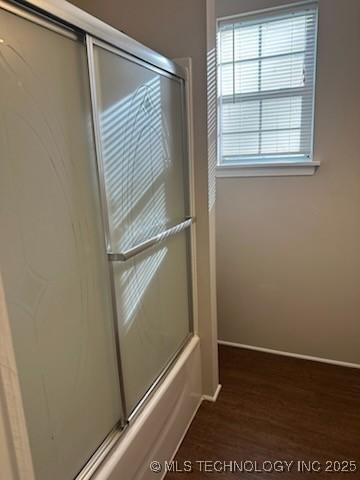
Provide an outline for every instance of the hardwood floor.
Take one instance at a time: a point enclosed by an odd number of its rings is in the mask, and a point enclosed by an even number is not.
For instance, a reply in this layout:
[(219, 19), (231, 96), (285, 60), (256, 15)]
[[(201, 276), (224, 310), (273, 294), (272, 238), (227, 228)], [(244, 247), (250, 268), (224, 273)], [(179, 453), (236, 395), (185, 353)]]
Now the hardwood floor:
[[(230, 479), (315, 479), (326, 478), (330, 480), (341, 478), (360, 479), (360, 370), (330, 365), (230, 347), (220, 346), (220, 378), (222, 390), (216, 403), (203, 402), (179, 450), (172, 466), (178, 470), (193, 469), (189, 473), (169, 471), (165, 480)], [(354, 465), (346, 462), (351, 460), (356, 462), (357, 472), (325, 472), (326, 465), (333, 469), (352, 470)], [(311, 470), (310, 461), (314, 461), (311, 472), (301, 472), (298, 461), (304, 461)], [(275, 467), (286, 470), (265, 473), (262, 469), (269, 470)], [(269, 463), (275, 461), (295, 462), (291, 465)], [(245, 466), (247, 470), (256, 469), (261, 471), (241, 471)], [(200, 463), (205, 460), (218, 463)], [(341, 463), (332, 463), (335, 459)]]

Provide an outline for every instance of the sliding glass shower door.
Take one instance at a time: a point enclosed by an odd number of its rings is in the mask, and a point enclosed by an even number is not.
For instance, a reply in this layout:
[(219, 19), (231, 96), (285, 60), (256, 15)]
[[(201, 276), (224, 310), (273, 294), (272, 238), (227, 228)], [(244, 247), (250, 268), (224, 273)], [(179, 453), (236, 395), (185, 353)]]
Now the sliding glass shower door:
[[(94, 39), (77, 25), (73, 29), (52, 18), (0, 1), (0, 269), (17, 365), (36, 480), (69, 480), (86, 476), (118, 440), (125, 425), (132, 420), (138, 407), (161, 378), (186, 343), (192, 329), (192, 312), (189, 192), (184, 95), (183, 71), (174, 65), (166, 71)], [(108, 39), (116, 32), (109, 27)], [(152, 60), (153, 51), (143, 57)]]
[(95, 153), (91, 121), (91, 109), (86, 50), (83, 38), (27, 13), (25, 18), (0, 9), (0, 265), (20, 380), (27, 424), (37, 480), (69, 480), (74, 478), (109, 433), (120, 422), (121, 410), (118, 366), (116, 360), (110, 283), (101, 220)]
[(112, 265), (115, 293), (121, 359), (127, 414), (131, 413), (189, 335), (191, 311), (190, 300), (189, 243), (188, 178), (184, 130), (183, 97), (183, 81), (106, 46), (97, 44), (89, 46), (94, 48), (95, 102), (99, 132), (99, 155), (104, 176), (104, 200), (106, 204), (108, 230), (107, 234), (108, 256)]

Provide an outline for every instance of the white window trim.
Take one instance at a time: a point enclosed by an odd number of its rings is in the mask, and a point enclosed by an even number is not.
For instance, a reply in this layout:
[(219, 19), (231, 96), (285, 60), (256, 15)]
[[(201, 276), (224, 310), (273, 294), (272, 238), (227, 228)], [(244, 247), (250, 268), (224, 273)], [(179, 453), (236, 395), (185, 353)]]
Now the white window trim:
[(245, 163), (233, 165), (218, 165), (216, 168), (216, 177), (220, 178), (239, 177), (279, 176), (305, 176), (314, 175), (320, 165), (320, 161), (302, 161), (300, 162), (295, 162), (249, 163)]
[[(219, 138), (219, 127), (220, 123), (218, 119), (219, 113), (219, 105), (217, 102), (217, 126), (218, 130), (217, 149), (217, 162), (215, 176), (219, 178), (250, 177), (259, 177), (266, 176), (270, 177), (283, 176), (311, 176), (315, 174), (320, 166), (320, 161), (314, 160), (314, 142), (315, 120), (317, 54), (318, 20), (318, 16), (315, 31), (315, 55), (313, 95), (313, 112), (312, 143), (311, 156), (309, 160), (298, 161), (261, 162), (242, 163), (232, 165), (220, 163), (219, 150), (220, 139)], [(235, 18), (254, 15), (262, 15), (266, 16), (281, 10), (290, 9), (318, 3), (317, 0), (305, 0), (286, 5), (281, 5), (269, 8), (221, 17), (215, 18), (215, 31), (216, 39), (219, 28), (219, 24), (227, 20), (230, 24)], [(217, 77), (215, 83), (217, 86)], [(217, 40), (215, 44), (217, 47)]]

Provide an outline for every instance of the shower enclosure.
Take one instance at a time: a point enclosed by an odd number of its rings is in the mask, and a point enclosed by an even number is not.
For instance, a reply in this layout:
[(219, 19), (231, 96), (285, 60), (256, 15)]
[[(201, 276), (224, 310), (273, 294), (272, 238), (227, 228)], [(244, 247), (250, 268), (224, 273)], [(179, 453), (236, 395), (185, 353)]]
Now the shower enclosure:
[(39, 11), (45, 2), (36, 2), (36, 10), (0, 1), (0, 264), (36, 479), (68, 480), (77, 477), (100, 446), (110, 446), (137, 414), (192, 334), (191, 240), (194, 214), (191, 210), (186, 127), (185, 74), (182, 68), (100, 22), (84, 20), (79, 11), (70, 11), (68, 18), (59, 18), (56, 10)]

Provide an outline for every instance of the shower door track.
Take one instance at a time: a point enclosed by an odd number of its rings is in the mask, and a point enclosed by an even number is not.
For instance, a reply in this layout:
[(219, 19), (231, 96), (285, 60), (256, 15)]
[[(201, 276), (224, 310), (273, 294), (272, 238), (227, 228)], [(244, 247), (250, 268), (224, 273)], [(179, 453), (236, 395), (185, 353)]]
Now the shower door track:
[(185, 80), (187, 75), (186, 70), (176, 63), (133, 39), (111, 26), (87, 13), (74, 5), (67, 2), (53, 2), (50, 0), (0, 0), (0, 7), (26, 18), (28, 12), (31, 16), (33, 21), (35, 16), (37, 22), (50, 29), (56, 30), (58, 24), (60, 29), (66, 27), (84, 34), (86, 33), (97, 39), (101, 40), (112, 46), (117, 48), (128, 54), (157, 68)]

